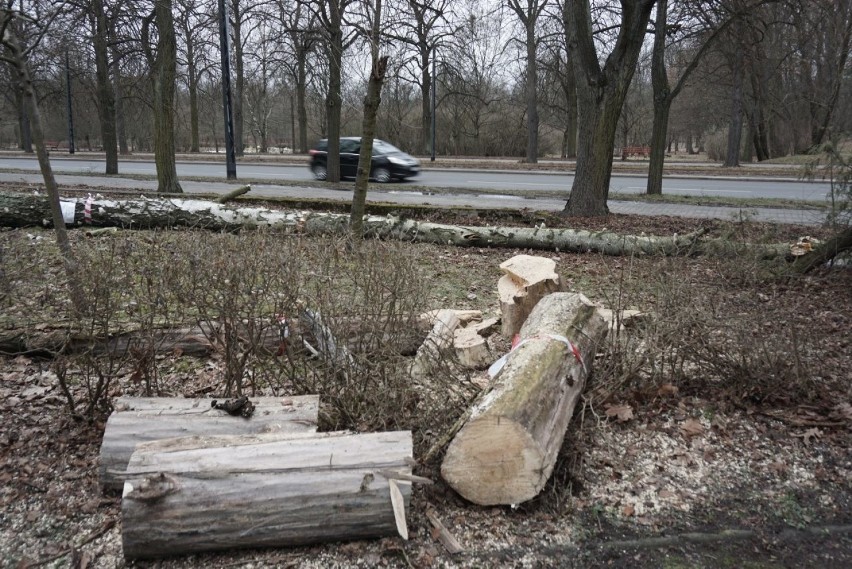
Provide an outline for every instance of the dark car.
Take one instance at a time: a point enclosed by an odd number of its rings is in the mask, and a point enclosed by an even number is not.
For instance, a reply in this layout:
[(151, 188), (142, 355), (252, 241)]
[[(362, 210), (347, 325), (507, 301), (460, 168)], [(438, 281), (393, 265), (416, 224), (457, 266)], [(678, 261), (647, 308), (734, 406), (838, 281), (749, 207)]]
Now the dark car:
[[(394, 179), (402, 180), (417, 175), (420, 170), (420, 164), (418, 160), (386, 142), (379, 139), (374, 139), (373, 144), (371, 170), (371, 178), (381, 183), (389, 182)], [(340, 174), (342, 178), (356, 176), (361, 145), (361, 137), (345, 137), (340, 139)], [(328, 143), (327, 139), (323, 139), (309, 152), (310, 156), (309, 167), (317, 180), (327, 180), (327, 153)]]

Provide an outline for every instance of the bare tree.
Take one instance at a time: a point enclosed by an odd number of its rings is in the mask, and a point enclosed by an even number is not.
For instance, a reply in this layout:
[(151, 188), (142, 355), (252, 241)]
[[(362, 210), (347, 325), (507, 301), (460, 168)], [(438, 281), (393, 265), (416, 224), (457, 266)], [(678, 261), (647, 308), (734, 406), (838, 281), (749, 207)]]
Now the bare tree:
[(537, 163), (538, 155), (538, 131), (539, 125), (538, 102), (538, 74), (537, 57), (538, 39), (536, 35), (536, 28), (538, 20), (548, 3), (548, 0), (507, 0), (508, 6), (518, 17), (524, 29), (525, 37), (523, 42), (526, 52), (526, 83), (525, 87), (527, 123), (527, 141), (526, 162), (531, 163)]
[[(0, 61), (4, 61), (16, 75), (16, 82), (20, 86), (29, 119), (39, 165), (43, 176), (50, 204), (51, 218), (68, 280), (71, 299), (75, 309), (79, 312), (83, 310), (85, 303), (80, 284), (77, 279), (77, 268), (65, 226), (65, 222), (61, 206), (59, 192), (45, 145), (40, 111), (27, 60), (29, 54), (40, 42), (58, 12), (37, 13), (31, 18), (14, 9), (14, 0), (5, 0), (0, 9), (0, 42), (5, 50), (0, 56)], [(29, 47), (24, 49), (16, 33), (15, 24), (25, 19), (36, 27), (36, 36), (29, 42)]]
[(619, 115), (634, 73), (653, 6), (656, 0), (619, 0), (620, 8), (616, 26), (618, 33), (611, 51), (601, 67), (601, 58), (595, 46), (590, 0), (566, 0), (570, 5), (571, 48), (577, 81), (579, 128), (580, 133), (575, 180), (563, 213), (570, 216), (602, 216), (608, 213), (607, 203), (612, 166), (612, 156)]
[(363, 238), (363, 219), (365, 212), (365, 205), (369, 178), (372, 171), (372, 155), (378, 110), (381, 103), (381, 91), (388, 63), (388, 56), (379, 56), (379, 43), (381, 35), (381, 22), (382, 0), (374, 0), (374, 6), (371, 32), (369, 37), (371, 60), (371, 70), (368, 83), (367, 93), (364, 99), (364, 105), (361, 144), (354, 192), (350, 215), (351, 234), (358, 239)]
[[(175, 159), (174, 121), (175, 110), (174, 104), (176, 85), (177, 50), (171, 0), (154, 0), (154, 12), (144, 20), (142, 30), (143, 44), (149, 64), (153, 90), (154, 148), (159, 193), (183, 193), (177, 177)], [(151, 28), (152, 22), (156, 28), (157, 38), (155, 51), (151, 49)]]

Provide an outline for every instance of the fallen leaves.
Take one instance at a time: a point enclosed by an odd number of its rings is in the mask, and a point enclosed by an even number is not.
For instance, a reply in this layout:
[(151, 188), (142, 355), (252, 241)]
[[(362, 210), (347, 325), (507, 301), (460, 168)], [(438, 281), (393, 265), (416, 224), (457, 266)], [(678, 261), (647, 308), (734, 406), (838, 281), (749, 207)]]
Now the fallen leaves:
[(702, 435), (705, 431), (704, 427), (697, 419), (688, 419), (680, 424), (679, 430), (682, 435), (688, 438), (690, 438)]
[(634, 418), (633, 408), (627, 404), (618, 404), (616, 405), (611, 405), (607, 406), (605, 413), (608, 418), (616, 418), (618, 422), (626, 422)]

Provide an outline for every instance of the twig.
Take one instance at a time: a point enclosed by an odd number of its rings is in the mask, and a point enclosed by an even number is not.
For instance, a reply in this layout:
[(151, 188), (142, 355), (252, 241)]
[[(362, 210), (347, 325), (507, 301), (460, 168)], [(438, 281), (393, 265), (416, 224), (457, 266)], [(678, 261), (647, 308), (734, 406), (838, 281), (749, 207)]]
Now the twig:
[(419, 483), (428, 485), (435, 484), (432, 480), (427, 478), (405, 473), (397, 472), (383, 469), (376, 472), (388, 480), (400, 480), (415, 483)]
[(240, 196), (245, 194), (251, 190), (251, 185), (245, 185), (223, 195), (215, 201), (220, 204), (224, 204)]
[(427, 517), (438, 533), (438, 539), (449, 553), (452, 555), (465, 551), (463, 547), (450, 532), (446, 528), (433, 510), (429, 509), (426, 514)]

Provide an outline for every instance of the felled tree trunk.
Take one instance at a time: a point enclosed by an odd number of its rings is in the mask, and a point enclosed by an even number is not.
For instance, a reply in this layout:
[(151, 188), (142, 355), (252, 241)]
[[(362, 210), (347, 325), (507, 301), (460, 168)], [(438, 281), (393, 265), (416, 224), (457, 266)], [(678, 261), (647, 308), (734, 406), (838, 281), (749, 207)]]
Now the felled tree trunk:
[(441, 469), (442, 477), (465, 498), (479, 505), (518, 504), (531, 499), (539, 493), (550, 476), (576, 403), (583, 389), (598, 345), (606, 334), (606, 324), (589, 300), (580, 294), (554, 293), (542, 299), (530, 315), (520, 332), (522, 341), (509, 356), (502, 370), (497, 373), (493, 387), (472, 410), (468, 420), (449, 445)]
[(300, 545), (324, 541), (381, 537), (397, 534), (397, 523), (391, 498), (392, 483), (402, 492), (402, 509), (410, 499), (410, 483), (403, 480), (411, 474), (412, 444), (411, 432), (390, 432), (355, 435), (340, 433), (289, 436), (270, 434), (235, 437), (193, 437), (160, 441), (138, 446), (127, 469), (136, 475), (125, 484), (122, 502), (122, 532), (124, 555), (128, 558), (146, 558), (234, 548)]
[(274, 432), (295, 433), (312, 433), (316, 431), (319, 401), (318, 395), (295, 397), (263, 397), (250, 399), (255, 406), (254, 414), (248, 419), (228, 415), (225, 411), (212, 408), (210, 399), (150, 398), (118, 398), (115, 403), (115, 411), (110, 415), (105, 428), (100, 457), (100, 479), (103, 487), (109, 489), (121, 489), (125, 479), (124, 472), (137, 444), (174, 437), (253, 434)]
[(852, 250), (852, 226), (841, 231), (812, 251), (804, 255), (797, 257), (793, 265), (793, 271), (800, 273), (806, 273), (821, 265), (826, 263), (842, 252)]
[[(715, 254), (728, 255), (744, 245), (720, 240), (702, 240), (700, 232), (683, 236), (661, 237), (549, 228), (486, 227), (458, 226), (379, 216), (365, 216), (364, 221), (365, 236), (467, 247), (506, 247), (581, 253), (593, 252), (611, 255), (682, 255)], [(131, 229), (146, 229), (186, 227), (219, 231), (234, 231), (263, 227), (310, 234), (346, 234), (349, 230), (348, 214), (263, 209), (255, 207), (234, 207), (207, 200), (163, 199), (114, 200), (96, 199), (92, 201), (91, 226), (116, 226)], [(51, 225), (46, 196), (0, 193), (0, 226), (11, 227), (44, 226)], [(63, 199), (67, 211), (66, 224), (79, 226), (84, 225), (84, 199)], [(786, 255), (787, 245), (761, 245), (750, 247), (755, 253), (767, 258)]]

